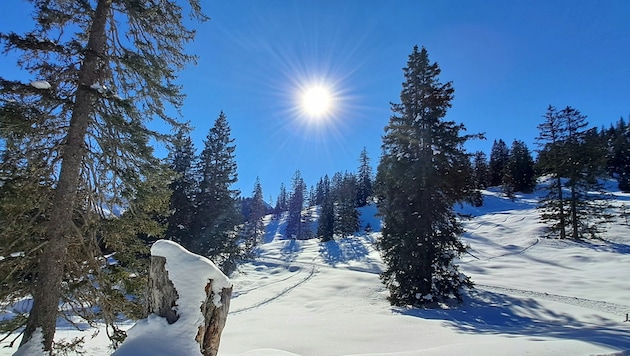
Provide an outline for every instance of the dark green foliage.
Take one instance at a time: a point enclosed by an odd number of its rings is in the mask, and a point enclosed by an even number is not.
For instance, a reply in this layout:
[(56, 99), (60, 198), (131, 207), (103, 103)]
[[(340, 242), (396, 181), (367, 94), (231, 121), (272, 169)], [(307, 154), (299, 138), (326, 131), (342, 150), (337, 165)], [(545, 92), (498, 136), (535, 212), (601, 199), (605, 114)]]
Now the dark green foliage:
[(499, 139), (499, 141), (494, 141), (491, 151), (489, 164), (490, 186), (499, 186), (503, 184), (503, 179), (506, 172), (507, 165), (509, 160), (509, 150), (507, 146), (503, 140)]
[(263, 198), (263, 193), (259, 178), (257, 177), (249, 206), (249, 210), (247, 216), (244, 230), (245, 250), (248, 255), (251, 255), (252, 251), (258, 244), (261, 237), (265, 233), (263, 218), (267, 213), (267, 206)]
[(471, 173), (469, 157), (462, 146), (472, 136), (460, 136), (465, 126), (443, 119), (451, 103), (454, 91), (451, 83), (441, 83), (438, 78), (441, 71), (437, 63), (430, 63), (426, 49), (415, 47), (404, 70), (404, 80), (400, 104), (392, 104), (392, 114), (383, 139), (381, 160), (378, 166), (375, 189), (378, 201), (379, 214), (383, 217), (382, 237), (377, 241), (386, 267), (381, 277), (390, 292), (390, 302), (395, 305), (427, 305), (435, 302), (461, 298), (461, 288), (473, 286), (469, 278), (460, 273), (453, 260), (466, 250), (458, 237), (464, 231), (453, 210), (453, 205), (469, 198), (474, 191), (471, 178), (463, 175)]
[(607, 151), (607, 168), (609, 173), (617, 179), (620, 190), (624, 192), (630, 192), (630, 128), (624, 120), (620, 118), (615, 127), (611, 127), (605, 134)]
[(370, 199), (373, 194), (373, 174), (372, 169), (366, 148), (364, 147), (361, 152), (359, 160), (360, 164), (358, 169), (357, 178), (357, 207), (362, 207), (368, 204)]
[(339, 173), (340, 178), (335, 180), (335, 184), (332, 188), (332, 196), (334, 200), (334, 213), (335, 217), (334, 228), (334, 233), (340, 237), (345, 237), (354, 233), (359, 229), (360, 225), (358, 212), (356, 208), (357, 200), (357, 180), (354, 174), (346, 173), (342, 175)]
[(484, 189), (488, 187), (490, 182), (489, 175), (489, 167), (486, 154), (481, 151), (476, 151), (473, 156), (473, 167), (475, 187), (477, 189)]
[(241, 221), (241, 215), (237, 207), (239, 191), (231, 188), (237, 180), (237, 167), (234, 154), (236, 147), (231, 136), (231, 130), (225, 114), (221, 112), (209, 132), (204, 143), (204, 148), (201, 153), (196, 171), (199, 180), (197, 193), (195, 198), (196, 206), (192, 224), (193, 234), (193, 241), (185, 245), (190, 251), (208, 257), (220, 267), (226, 274), (232, 271), (242, 252), (239, 247), (236, 227)]
[(506, 170), (506, 175), (504, 178), (504, 185), (509, 185), (514, 192), (532, 193), (536, 183), (534, 167), (534, 161), (528, 148), (523, 141), (514, 140), (510, 150)]
[(541, 219), (549, 225), (549, 236), (563, 238), (581, 239), (598, 237), (604, 230), (606, 222), (610, 220), (608, 201), (609, 197), (597, 179), (603, 175), (604, 159), (604, 146), (595, 129), (587, 130), (586, 117), (574, 108), (568, 107), (559, 111), (551, 105), (547, 111), (544, 122), (539, 125), (540, 133), (538, 139), (541, 149), (537, 164), (541, 172), (549, 176), (550, 180), (547, 196), (540, 200)]
[(320, 181), (322, 183), (317, 186), (321, 189), (321, 205), (318, 223), (317, 236), (324, 242), (329, 241), (334, 239), (334, 228), (335, 222), (334, 201), (331, 192), (330, 180), (327, 175)]
[[(6, 275), (10, 278), (29, 278), (14, 293), (19, 294), (27, 290), (34, 300), (22, 341), (26, 343), (37, 328), (43, 329), (45, 350), (51, 351), (60, 300), (79, 302), (86, 308), (95, 307), (106, 308), (107, 297), (93, 298), (102, 291), (95, 291), (94, 284), (106, 286), (107, 280), (95, 280), (92, 286), (88, 281), (102, 274), (89, 275), (102, 260), (103, 246), (97, 238), (105, 239), (112, 217), (107, 210), (136, 214), (144, 185), (155, 178), (165, 185), (171, 177), (154, 178), (153, 173), (161, 170), (149, 144), (151, 140), (169, 140), (170, 136), (149, 130), (145, 125), (148, 120), (159, 119), (175, 126), (180, 124), (166, 112), (181, 107), (183, 96), (175, 82), (176, 72), (196, 59), (184, 52), (184, 46), (194, 38), (194, 31), (184, 25), (181, 5), (188, 4), (192, 18), (204, 20), (197, 0), (179, 2), (160, 0), (150, 6), (134, 1), (119, 0), (105, 1), (32, 1), (35, 28), (26, 34), (0, 33), (3, 50), (18, 52), (19, 59), (16, 65), (31, 80), (40, 80), (40, 87), (0, 77), (0, 140), (4, 151), (15, 157), (14, 161), (5, 160), (2, 175), (8, 185), (3, 197), (8, 204), (0, 208), (10, 213), (26, 212), (21, 218), (6, 216), (0, 235), (8, 238), (20, 236), (9, 230), (15, 228), (31, 237), (3, 247), (21, 249), (25, 257), (16, 270)], [(156, 214), (140, 214), (134, 218), (136, 228), (117, 235), (137, 239), (137, 233), (148, 237), (148, 227), (140, 220)], [(22, 203), (13, 205), (13, 194), (20, 191)], [(35, 270), (28, 261), (38, 261)], [(112, 308), (125, 303), (111, 303)]]
[(280, 217), (284, 211), (285, 213), (288, 209), (289, 200), (285, 185), (281, 182), (279, 194), (274, 208), (274, 212), (275, 218), (280, 218)]
[(304, 207), (305, 198), (304, 198), (306, 186), (301, 176), (300, 170), (296, 171), (292, 180), (292, 191), (288, 203), (288, 213), (285, 234), (285, 238), (298, 239), (306, 238), (307, 232), (303, 229), (302, 214), (302, 210)]
[(168, 228), (166, 233), (166, 237), (186, 246), (192, 238), (192, 220), (195, 210), (195, 203), (194, 198), (197, 188), (197, 184), (193, 168), (197, 165), (197, 159), (192, 141), (182, 128), (177, 133), (175, 138), (171, 146), (168, 159), (170, 168), (176, 175), (170, 185), (172, 192), (170, 200), (170, 207), (172, 214), (168, 218)]

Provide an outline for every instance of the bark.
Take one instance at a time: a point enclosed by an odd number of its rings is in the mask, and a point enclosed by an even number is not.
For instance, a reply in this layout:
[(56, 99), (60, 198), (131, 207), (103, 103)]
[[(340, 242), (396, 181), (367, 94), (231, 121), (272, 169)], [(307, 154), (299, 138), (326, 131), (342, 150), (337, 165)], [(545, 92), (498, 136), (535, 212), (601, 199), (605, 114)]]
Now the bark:
[(179, 296), (172, 282), (168, 277), (168, 273), (165, 268), (166, 258), (159, 256), (151, 256), (151, 261), (149, 279), (148, 312), (166, 318), (169, 324), (176, 322), (179, 317), (173, 308), (177, 305), (177, 301)]
[(201, 351), (204, 356), (216, 356), (218, 352), (222, 330), (225, 326), (229, 309), (232, 288), (225, 288), (221, 290), (220, 296), (221, 306), (216, 306), (213, 301), (215, 295), (212, 291), (212, 279), (205, 287), (207, 298), (201, 307), (201, 311), (204, 316), (204, 325), (199, 326), (199, 331), (197, 335), (196, 340), (200, 343)]
[(37, 279), (33, 296), (33, 306), (29, 315), (21, 346), (29, 341), (36, 330), (41, 327), (44, 339), (44, 350), (51, 351), (55, 331), (67, 250), (68, 242), (76, 232), (72, 225), (73, 212), (76, 206), (76, 195), (79, 186), (81, 165), (85, 155), (85, 137), (93, 112), (94, 92), (89, 86), (99, 80), (99, 61), (105, 52), (106, 40), (106, 26), (111, 6), (111, 0), (100, 0), (97, 5), (91, 27), (84, 59), (78, 74), (79, 82), (63, 151), (59, 179), (56, 188), (46, 233), (47, 242), (41, 251)]

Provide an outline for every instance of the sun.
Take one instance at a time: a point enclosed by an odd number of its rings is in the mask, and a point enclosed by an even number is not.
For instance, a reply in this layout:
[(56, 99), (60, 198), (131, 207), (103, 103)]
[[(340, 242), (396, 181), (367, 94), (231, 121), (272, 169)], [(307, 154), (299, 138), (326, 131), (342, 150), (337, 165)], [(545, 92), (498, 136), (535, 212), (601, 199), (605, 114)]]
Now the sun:
[(315, 118), (322, 118), (329, 114), (332, 108), (332, 104), (333, 98), (330, 90), (325, 87), (320, 85), (316, 85), (305, 89), (302, 93), (302, 99), (301, 106), (304, 113), (310, 117)]

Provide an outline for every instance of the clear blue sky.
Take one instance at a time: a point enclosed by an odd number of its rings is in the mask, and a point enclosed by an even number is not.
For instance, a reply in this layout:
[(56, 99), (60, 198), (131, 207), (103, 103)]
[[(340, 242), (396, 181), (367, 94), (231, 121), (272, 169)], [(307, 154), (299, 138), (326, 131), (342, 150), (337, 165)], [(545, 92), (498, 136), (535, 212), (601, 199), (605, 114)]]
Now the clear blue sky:
[[(180, 81), (187, 96), (182, 115), (194, 125), (193, 139), (198, 149), (220, 111), (226, 112), (236, 142), (239, 179), (237, 186), (245, 197), (251, 194), (256, 176), (260, 177), (265, 197), (276, 196), (281, 181), (289, 188), (292, 175), (299, 168), (309, 187), (325, 174), (357, 169), (360, 150), (366, 147), (374, 165), (378, 163), (382, 133), (390, 115), (390, 102), (399, 102), (403, 69), (414, 45), (425, 46), (431, 59), (440, 63), (442, 81), (453, 81), (456, 96), (446, 118), (465, 124), (470, 133), (485, 132), (488, 140), (473, 142), (466, 147), (471, 151), (481, 150), (489, 154), (493, 139), (503, 139), (509, 146), (514, 139), (523, 140), (533, 150), (538, 125), (548, 105), (563, 107), (570, 105), (587, 115), (591, 126), (606, 126), (630, 114), (630, 0), (588, 1), (573, 0), (559, 1), (475, 1), (267, 0), (201, 1), (205, 12), (212, 20), (199, 26), (198, 38), (188, 49), (200, 57), (198, 64), (181, 73)], [(335, 93), (335, 110), (328, 120), (317, 123), (307, 120), (297, 107), (299, 89), (313, 82), (327, 83)], [(3, 0), (0, 4), (0, 31), (23, 31), (27, 7), (21, 0)], [(4, 59), (0, 59), (2, 75), (9, 77)]]

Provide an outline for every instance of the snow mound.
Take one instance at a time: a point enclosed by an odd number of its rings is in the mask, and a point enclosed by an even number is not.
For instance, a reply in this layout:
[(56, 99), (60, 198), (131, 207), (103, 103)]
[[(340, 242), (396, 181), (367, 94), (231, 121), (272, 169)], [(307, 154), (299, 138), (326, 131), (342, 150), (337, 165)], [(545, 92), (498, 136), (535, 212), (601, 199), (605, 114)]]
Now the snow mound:
[(220, 304), (220, 293), (223, 288), (230, 288), (232, 285), (229, 279), (207, 258), (191, 253), (176, 243), (168, 240), (157, 240), (151, 248), (151, 255), (167, 258), (165, 267), (179, 295), (176, 308), (179, 319), (174, 323), (169, 325), (165, 319), (151, 314), (147, 319), (141, 320), (128, 331), (128, 338), (113, 355), (201, 355), (199, 345), (195, 340), (198, 331), (198, 327), (205, 322), (200, 309), (206, 298), (205, 287), (209, 281), (213, 279), (212, 288), (214, 296), (213, 302), (218, 308)]

